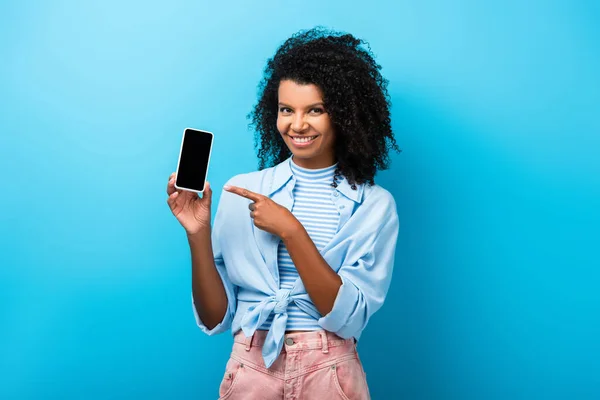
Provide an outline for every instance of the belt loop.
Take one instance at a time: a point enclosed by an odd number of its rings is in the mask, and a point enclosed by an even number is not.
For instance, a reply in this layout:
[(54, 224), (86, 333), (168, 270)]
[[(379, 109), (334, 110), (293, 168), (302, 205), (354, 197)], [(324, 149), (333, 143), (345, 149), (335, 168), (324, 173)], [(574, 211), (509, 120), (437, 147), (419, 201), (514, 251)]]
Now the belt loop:
[(250, 336), (245, 338), (245, 345), (246, 345), (245, 349), (246, 351), (250, 351), (252, 341), (253, 337), (253, 335)]
[(323, 353), (327, 353), (329, 352), (328, 349), (327, 332), (325, 330), (321, 330), (320, 333), (322, 340), (322, 351)]

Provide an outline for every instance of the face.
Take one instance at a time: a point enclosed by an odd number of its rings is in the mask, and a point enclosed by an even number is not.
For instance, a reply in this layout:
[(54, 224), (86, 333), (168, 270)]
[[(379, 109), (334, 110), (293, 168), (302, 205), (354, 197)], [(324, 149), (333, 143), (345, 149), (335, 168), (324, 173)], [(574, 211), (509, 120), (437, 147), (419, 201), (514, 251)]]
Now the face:
[(330, 117), (324, 107), (322, 93), (318, 86), (311, 84), (298, 84), (290, 80), (281, 80), (278, 91), (278, 107), (277, 128), (283, 139), (293, 155), (294, 162), (301, 167), (313, 169), (325, 168), (335, 163), (334, 142), (335, 136)]

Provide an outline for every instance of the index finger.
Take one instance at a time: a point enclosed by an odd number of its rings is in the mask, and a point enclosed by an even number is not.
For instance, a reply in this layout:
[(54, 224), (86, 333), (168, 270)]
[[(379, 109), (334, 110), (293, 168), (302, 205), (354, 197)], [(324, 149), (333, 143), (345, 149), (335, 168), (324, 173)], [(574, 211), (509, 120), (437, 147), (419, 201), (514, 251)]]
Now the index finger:
[(224, 188), (225, 190), (230, 192), (241, 196), (256, 202), (256, 201), (260, 200), (263, 196), (259, 194), (253, 192), (246, 189), (235, 186), (225, 186)]

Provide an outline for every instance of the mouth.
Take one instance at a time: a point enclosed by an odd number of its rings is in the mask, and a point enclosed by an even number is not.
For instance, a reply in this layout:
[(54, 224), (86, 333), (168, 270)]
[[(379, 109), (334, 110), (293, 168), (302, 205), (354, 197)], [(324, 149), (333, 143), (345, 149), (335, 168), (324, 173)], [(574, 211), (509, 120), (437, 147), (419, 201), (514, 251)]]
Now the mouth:
[(319, 137), (319, 135), (309, 136), (295, 136), (287, 135), (291, 140), (291, 142), (295, 145), (299, 147), (305, 147), (309, 145), (313, 142), (315, 141), (315, 139)]

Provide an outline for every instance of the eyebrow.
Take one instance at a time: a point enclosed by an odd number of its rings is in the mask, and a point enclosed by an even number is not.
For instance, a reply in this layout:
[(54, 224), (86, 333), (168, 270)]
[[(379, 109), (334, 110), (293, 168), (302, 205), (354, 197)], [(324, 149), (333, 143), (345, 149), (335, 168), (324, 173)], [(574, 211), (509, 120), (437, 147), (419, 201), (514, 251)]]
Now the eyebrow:
[[(317, 102), (319, 103), (315, 103), (308, 106), (305, 108), (311, 108), (318, 105), (324, 106), (324, 103), (322, 102)], [(294, 108), (285, 103), (279, 102), (278, 105), (281, 106), (285, 106), (290, 108)]]

